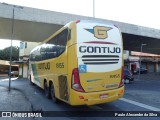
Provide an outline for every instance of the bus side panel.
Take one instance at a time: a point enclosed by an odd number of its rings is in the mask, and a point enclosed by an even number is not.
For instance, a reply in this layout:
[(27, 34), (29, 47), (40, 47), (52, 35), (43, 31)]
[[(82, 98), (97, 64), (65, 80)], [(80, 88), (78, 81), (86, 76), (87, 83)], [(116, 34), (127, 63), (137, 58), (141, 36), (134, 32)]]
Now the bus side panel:
[(76, 44), (77, 40), (76, 42), (77, 36), (76, 31), (77, 27), (76, 29), (76, 24), (77, 23), (73, 22), (68, 26), (69, 28), (70, 30), (71, 28), (71, 38), (68, 42), (67, 45), (68, 61), (68, 77), (67, 75), (68, 84), (69, 100), (70, 105), (73, 99), (71, 92), (71, 91), (72, 87), (71, 89), (72, 72), (74, 68), (77, 68), (77, 63), (78, 65), (77, 60), (77, 46)]
[[(55, 96), (60, 99), (62, 99), (68, 101), (68, 97), (65, 95), (68, 95), (68, 90), (67, 90), (68, 88), (67, 79), (66, 75), (67, 76), (68, 65), (67, 60), (67, 48), (64, 53), (62, 55), (55, 59), (55, 61), (51, 63), (51, 71), (53, 75), (54, 73), (54, 80), (53, 77), (50, 77), (49, 80), (53, 80), (52, 81), (54, 85), (55, 92)], [(62, 88), (63, 86), (63, 90)]]
[(76, 48), (76, 44), (74, 45), (72, 45), (72, 46), (68, 48), (68, 86), (70, 87), (68, 87), (70, 91), (69, 92), (70, 97), (68, 98), (70, 98), (70, 102), (72, 102), (73, 98), (72, 96), (73, 96), (71, 93), (71, 88), (72, 90), (71, 86), (72, 80), (71, 82), (72, 78), (72, 72), (74, 68), (77, 68), (77, 59), (76, 55), (77, 57), (76, 50), (77, 52)]
[(40, 82), (40, 80), (38, 76), (38, 69), (37, 64), (33, 63), (31, 63), (31, 69), (30, 67), (31, 71), (31, 74), (30, 72), (31, 78), (31, 80), (32, 82), (40, 87), (41, 87)]

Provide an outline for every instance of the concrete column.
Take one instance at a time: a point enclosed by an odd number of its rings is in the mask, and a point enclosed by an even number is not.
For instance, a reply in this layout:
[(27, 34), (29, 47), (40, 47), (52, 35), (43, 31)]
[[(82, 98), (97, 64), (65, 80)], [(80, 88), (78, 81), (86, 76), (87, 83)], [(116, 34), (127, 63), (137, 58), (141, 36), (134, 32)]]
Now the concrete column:
[(27, 78), (28, 76), (28, 66), (25, 64), (23, 64), (23, 78)]
[(155, 63), (154, 66), (154, 72), (158, 72), (158, 63)]

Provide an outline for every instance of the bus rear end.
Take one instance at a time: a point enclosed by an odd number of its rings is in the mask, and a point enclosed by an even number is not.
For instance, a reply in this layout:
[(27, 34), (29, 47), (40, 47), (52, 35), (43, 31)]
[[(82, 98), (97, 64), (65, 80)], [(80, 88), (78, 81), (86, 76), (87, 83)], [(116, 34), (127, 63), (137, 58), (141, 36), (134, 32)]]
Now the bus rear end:
[(95, 23), (84, 21), (80, 21), (80, 22), (76, 24), (76, 52), (77, 62), (75, 68), (72, 69), (71, 85), (70, 96), (70, 104), (73, 105), (91, 105), (104, 103), (108, 102), (113, 101), (123, 96), (124, 92), (123, 73), (123, 50), (122, 45), (123, 47), (121, 34), (119, 30), (116, 26), (109, 24)]

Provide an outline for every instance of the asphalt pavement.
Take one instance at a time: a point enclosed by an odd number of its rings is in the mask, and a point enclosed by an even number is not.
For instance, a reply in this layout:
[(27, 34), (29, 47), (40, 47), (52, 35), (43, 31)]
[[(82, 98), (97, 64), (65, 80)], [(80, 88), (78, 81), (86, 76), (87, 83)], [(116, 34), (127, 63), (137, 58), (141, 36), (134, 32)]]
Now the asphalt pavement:
[[(153, 80), (155, 80), (160, 81), (160, 73), (156, 72), (157, 73), (151, 72), (150, 73), (142, 74), (140, 74), (140, 76), (138, 74), (134, 75), (135, 80), (144, 80), (148, 81)], [(138, 79), (138, 75), (139, 77), (139, 79)]]
[[(37, 86), (31, 86), (29, 83), (28, 79), (22, 79), (12, 78), (11, 87), (11, 91), (8, 91), (8, 77), (2, 76), (4, 77), (0, 77), (0, 96), (1, 94), (0, 101), (1, 105), (0, 106), (0, 110), (1, 112), (10, 111), (20, 111), (24, 112), (28, 111), (33, 112), (54, 111), (93, 111), (92, 115), (93, 114), (97, 111), (104, 111), (118, 111), (122, 112), (133, 111), (149, 111), (153, 109), (160, 108), (160, 98), (159, 100), (160, 93), (157, 91), (160, 91), (160, 74), (156, 73), (150, 73), (146, 74), (141, 74), (140, 78), (138, 81), (138, 76), (134, 74), (135, 80), (131, 84), (127, 84), (125, 93), (124, 98), (110, 103), (100, 105), (90, 106), (71, 106), (65, 103), (56, 104), (52, 101), (46, 98), (45, 97), (42, 89), (41, 89)], [(150, 116), (149, 118), (143, 117), (137, 118), (133, 117), (127, 118), (129, 117), (122, 118), (124, 117), (113, 117), (109, 118), (95, 117), (90, 118), (82, 117), (62, 117), (58, 116), (60, 117), (48, 118), (46, 120), (50, 119), (63, 120), (63, 119), (67, 120), (74, 120), (72, 119), (81, 120), (89, 120), (87, 119), (100, 120), (98, 119), (104, 120), (108, 119), (115, 120), (126, 120), (130, 119), (137, 120), (158, 120), (157, 116), (152, 118)], [(34, 117), (36, 118), (11, 118), (12, 120), (23, 119), (37, 119), (44, 120), (47, 118), (38, 118)], [(10, 118), (4, 118), (0, 117), (0, 120), (7, 120)], [(80, 113), (79, 116), (81, 115)]]
[[(28, 111), (32, 111), (32, 105), (27, 98), (21, 91), (21, 90), (11, 87), (10, 91), (9, 92), (9, 88), (6, 83), (5, 85), (0, 84), (0, 105), (1, 103), (0, 108), (0, 120), (6, 120), (10, 119), (14, 120), (25, 119), (21, 117), (17, 118), (18, 117), (12, 118), (9, 117), (17, 114), (11, 113), (11, 111), (17, 112), (17, 113), (21, 111), (22, 112)], [(0, 82), (6, 81), (7, 80), (8, 82), (8, 76), (1, 76)], [(33, 118), (28, 118), (31, 119)]]

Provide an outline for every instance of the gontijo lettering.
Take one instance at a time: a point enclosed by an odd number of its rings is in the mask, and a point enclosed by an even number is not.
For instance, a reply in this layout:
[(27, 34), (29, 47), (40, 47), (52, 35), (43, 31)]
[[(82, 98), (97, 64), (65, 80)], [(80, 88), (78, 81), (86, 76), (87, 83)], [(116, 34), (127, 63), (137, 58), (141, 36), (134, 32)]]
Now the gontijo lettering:
[(105, 47), (91, 46), (80, 46), (79, 48), (79, 52), (84, 53), (121, 53), (121, 48), (117, 47), (111, 47), (113, 48), (109, 47)]
[(50, 70), (50, 62), (46, 62), (48, 63), (39, 63), (38, 65), (38, 69), (41, 69)]

